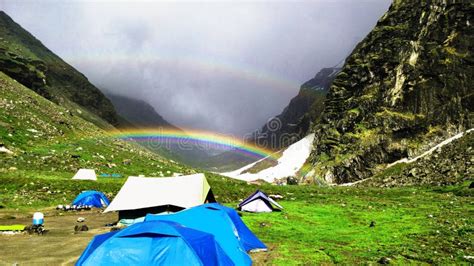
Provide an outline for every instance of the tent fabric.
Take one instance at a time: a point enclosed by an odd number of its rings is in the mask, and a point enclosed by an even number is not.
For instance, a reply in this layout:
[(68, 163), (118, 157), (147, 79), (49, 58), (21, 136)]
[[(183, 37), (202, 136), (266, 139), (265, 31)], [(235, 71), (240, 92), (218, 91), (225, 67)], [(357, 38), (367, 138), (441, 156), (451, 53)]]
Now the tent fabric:
[(108, 233), (96, 236), (90, 243), (76, 263), (76, 265), (234, 265), (227, 255), (216, 241), (213, 235), (189, 228), (183, 226), (177, 223), (162, 221), (145, 221), (131, 226), (122, 230)]
[(76, 206), (83, 205), (91, 206), (95, 207), (100, 208), (108, 206), (110, 202), (106, 196), (101, 192), (96, 191), (92, 190), (88, 190), (90, 191), (85, 191), (81, 193), (77, 196), (73, 202), (73, 205), (78, 205)]
[(75, 180), (92, 180), (96, 181), (97, 180), (97, 176), (96, 175), (95, 170), (91, 169), (79, 169), (72, 179)]
[(253, 233), (245, 224), (240, 217), (238, 213), (234, 209), (221, 205), (217, 203), (212, 203), (203, 205), (207, 208), (212, 208), (221, 210), (226, 212), (229, 217), (232, 221), (234, 225), (237, 230), (240, 242), (244, 247), (247, 252), (252, 250), (259, 249), (267, 249), (266, 245), (257, 238)]
[(274, 210), (273, 209), (269, 203), (264, 201), (265, 200), (258, 199), (256, 199), (246, 204), (241, 207), (240, 208), (241, 211), (252, 212), (257, 212), (255, 213), (262, 212), (271, 212)]
[(271, 211), (276, 210), (280, 210), (284, 208), (275, 201), (269, 197), (263, 192), (259, 190), (258, 190), (255, 192), (246, 199), (241, 202), (238, 206), (240, 210), (246, 210), (254, 212), (263, 212), (268, 211), (269, 208)]
[(113, 231), (103, 234), (96, 235), (88, 245), (81, 255), (77, 262), (76, 261), (76, 265), (83, 265), (84, 261), (104, 242), (111, 237), (120, 231), (116, 230), (118, 231)]
[[(223, 249), (235, 265), (251, 265), (251, 259), (247, 252), (250, 248), (266, 248), (266, 246), (259, 240), (253, 234), (243, 223), (238, 216), (238, 214), (233, 215), (231, 211), (218, 204), (203, 204), (203, 205), (195, 207), (172, 214), (168, 215), (156, 215), (148, 214), (144, 221), (171, 221), (179, 223), (184, 226), (208, 233), (212, 234)], [(233, 224), (235, 219), (237, 225)], [(237, 215), (238, 219), (234, 216)]]
[(194, 174), (194, 175), (160, 178), (151, 178), (130, 176), (120, 190), (105, 212), (116, 211), (133, 210), (163, 206), (176, 206), (180, 208), (187, 208), (196, 206), (202, 204), (207, 200), (215, 201), (213, 196), (209, 197), (212, 193), (210, 186), (204, 174)]

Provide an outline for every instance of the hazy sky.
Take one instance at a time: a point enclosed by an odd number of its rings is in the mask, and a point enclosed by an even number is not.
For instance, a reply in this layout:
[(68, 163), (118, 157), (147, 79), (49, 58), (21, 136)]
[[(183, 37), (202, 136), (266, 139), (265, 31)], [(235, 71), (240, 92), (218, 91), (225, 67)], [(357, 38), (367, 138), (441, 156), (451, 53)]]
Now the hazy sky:
[(334, 65), (346, 57), (357, 43), (368, 33), (390, 5), (390, 0), (255, 1), (159, 1), (42, 1), (0, 0), (0, 8), (39, 39), (49, 48), (82, 72), (99, 88), (148, 101), (168, 121), (180, 127), (206, 130), (241, 135), (259, 128), (271, 117), (280, 113), (292, 97), (297, 94), (300, 84), (314, 76), (319, 69)]

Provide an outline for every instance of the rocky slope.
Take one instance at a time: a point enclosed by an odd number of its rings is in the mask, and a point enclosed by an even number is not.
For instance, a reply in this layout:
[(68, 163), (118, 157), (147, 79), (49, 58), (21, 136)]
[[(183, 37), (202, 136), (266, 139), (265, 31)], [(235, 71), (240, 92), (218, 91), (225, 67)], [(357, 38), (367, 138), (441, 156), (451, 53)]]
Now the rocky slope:
[(254, 133), (253, 140), (260, 146), (276, 150), (287, 146), (304, 137), (310, 128), (311, 121), (314, 121), (322, 112), (324, 108), (324, 100), (331, 84), (336, 75), (340, 70), (340, 68), (323, 68), (313, 78), (301, 85), (298, 95), (293, 98), (281, 114), (269, 120), (261, 129)]
[(87, 78), (52, 52), (33, 36), (10, 18), (6, 13), (0, 10), (0, 70), (12, 78), (46, 98), (67, 108), (86, 119), (100, 125), (108, 126), (100, 119), (102, 119), (113, 125), (118, 125), (119, 118), (110, 101), (104, 96), (102, 92), (89, 82)]
[[(333, 82), (326, 99), (324, 113), (320, 119), (316, 119), (312, 131), (316, 133), (314, 149), (309, 161), (314, 169), (303, 179), (309, 183), (321, 178), (330, 183), (344, 183), (365, 179), (385, 169), (385, 165), (402, 158), (416, 156), (442, 140), (459, 132), (473, 127), (474, 117), (474, 59), (473, 55), (474, 35), (473, 23), (474, 4), (466, 2), (416, 1), (401, 1), (395, 0), (385, 15), (381, 18), (374, 29), (354, 50)], [(472, 137), (464, 140), (472, 144)]]
[(474, 131), (472, 131), (446, 145), (435, 150), (431, 153), (411, 163), (396, 165), (391, 167), (382, 173), (361, 182), (357, 185), (364, 186), (368, 185), (384, 187), (403, 186), (430, 185), (452, 185), (461, 182), (471, 180), (474, 175)]

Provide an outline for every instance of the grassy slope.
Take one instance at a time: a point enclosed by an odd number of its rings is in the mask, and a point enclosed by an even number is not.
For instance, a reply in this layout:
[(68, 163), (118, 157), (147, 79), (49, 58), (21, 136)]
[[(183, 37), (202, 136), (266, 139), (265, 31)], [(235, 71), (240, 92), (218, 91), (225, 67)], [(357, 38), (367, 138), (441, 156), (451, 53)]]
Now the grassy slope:
[(141, 174), (152, 175), (169, 174), (178, 172), (182, 173), (193, 172), (190, 169), (162, 158), (141, 147), (108, 137), (106, 132), (65, 109), (43, 98), (0, 72), (0, 143), (13, 152), (13, 156), (0, 152), (0, 172), (7, 175), (16, 169), (26, 171), (30, 174), (45, 173), (49, 175), (69, 177), (80, 168), (94, 168), (99, 173), (117, 173), (123, 175), (136, 175)]
[(107, 127), (109, 123), (116, 125), (119, 118), (110, 101), (92, 84), (88, 80), (85, 76), (63, 60), (46, 47), (37, 39), (10, 18), (7, 14), (0, 10), (0, 62), (8, 62), (1, 70), (12, 77), (15, 76), (18, 81), (22, 80), (23, 84), (39, 77), (43, 77), (47, 84), (39, 84), (36, 81), (36, 86), (26, 85), (31, 89), (42, 92), (53, 101), (69, 109), (85, 119), (92, 122), (97, 125)]

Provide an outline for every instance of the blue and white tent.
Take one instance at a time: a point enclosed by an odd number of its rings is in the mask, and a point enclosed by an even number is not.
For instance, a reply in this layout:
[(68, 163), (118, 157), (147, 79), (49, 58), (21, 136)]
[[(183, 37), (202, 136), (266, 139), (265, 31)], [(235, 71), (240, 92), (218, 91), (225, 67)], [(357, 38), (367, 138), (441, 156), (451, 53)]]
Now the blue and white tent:
[(96, 191), (92, 190), (88, 190), (83, 192), (77, 196), (73, 202), (73, 205), (79, 206), (83, 205), (84, 206), (91, 206), (99, 208), (106, 207), (110, 204), (110, 202), (106, 196), (101, 192)]
[(97, 236), (91, 241), (75, 265), (235, 265), (232, 261), (223, 250), (223, 249), (212, 234), (207, 233), (185, 227), (177, 223), (162, 221), (145, 221), (131, 226), (119, 231), (115, 231)]
[(239, 210), (243, 211), (252, 212), (270, 212), (283, 209), (284, 208), (275, 201), (269, 197), (263, 192), (259, 190), (255, 192), (246, 199), (241, 202), (238, 206)]
[(173, 214), (165, 215), (158, 215), (148, 214), (144, 221), (170, 221), (179, 223), (186, 227), (191, 228), (214, 235), (216, 240), (235, 265), (252, 265), (251, 257), (246, 252), (255, 249), (266, 249), (265, 245), (248, 229), (235, 211), (231, 209), (215, 203), (205, 204), (178, 212)]

